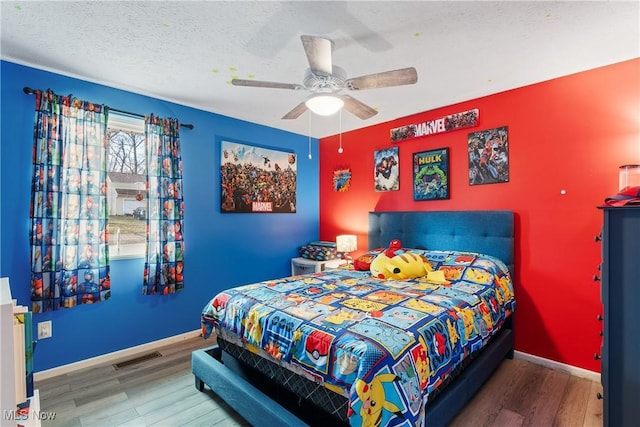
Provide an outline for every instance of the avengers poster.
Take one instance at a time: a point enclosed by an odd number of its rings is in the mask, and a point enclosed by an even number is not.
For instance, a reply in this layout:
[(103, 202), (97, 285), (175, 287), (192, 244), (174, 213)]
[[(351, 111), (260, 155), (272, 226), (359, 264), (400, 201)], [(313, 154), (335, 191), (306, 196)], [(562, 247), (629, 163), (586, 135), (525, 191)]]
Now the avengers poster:
[(449, 165), (449, 148), (442, 148), (433, 150), (413, 153), (413, 192), (415, 201), (441, 200), (450, 198)]
[(375, 168), (374, 173), (375, 191), (394, 191), (399, 190), (399, 160), (398, 147), (393, 147), (391, 148), (375, 151), (374, 152), (374, 162)]
[(296, 186), (297, 166), (296, 157), (294, 153), (240, 143), (221, 140), (221, 213), (239, 213), (243, 212), (262, 213), (296, 213)]
[(468, 135), (469, 179), (469, 185), (476, 185), (507, 182), (509, 181), (508, 128), (506, 126), (472, 133)]

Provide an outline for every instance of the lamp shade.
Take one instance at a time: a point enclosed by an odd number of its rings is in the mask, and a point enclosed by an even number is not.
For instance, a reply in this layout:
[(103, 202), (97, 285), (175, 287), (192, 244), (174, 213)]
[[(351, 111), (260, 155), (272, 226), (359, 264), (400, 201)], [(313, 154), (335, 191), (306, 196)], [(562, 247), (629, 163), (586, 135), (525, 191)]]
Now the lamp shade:
[(318, 115), (327, 116), (334, 114), (342, 108), (345, 102), (339, 97), (332, 94), (321, 94), (323, 93), (313, 95), (305, 101), (305, 105), (314, 113)]
[(357, 250), (357, 235), (338, 235), (336, 238), (336, 252), (348, 253)]

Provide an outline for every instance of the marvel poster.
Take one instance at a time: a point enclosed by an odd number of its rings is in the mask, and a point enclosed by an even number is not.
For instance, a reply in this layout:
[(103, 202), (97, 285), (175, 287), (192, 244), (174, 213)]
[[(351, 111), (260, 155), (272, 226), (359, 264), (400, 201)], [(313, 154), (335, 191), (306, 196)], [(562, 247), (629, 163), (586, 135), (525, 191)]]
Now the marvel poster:
[(415, 201), (423, 201), (449, 199), (450, 195), (449, 168), (449, 148), (441, 148), (433, 150), (413, 153), (413, 192)]
[(383, 192), (384, 191), (394, 191), (399, 190), (399, 152), (398, 147), (393, 147), (391, 148), (374, 151), (374, 162), (375, 168), (374, 173), (375, 191)]
[(296, 172), (297, 168), (296, 155), (290, 152), (230, 141), (221, 140), (221, 212), (226, 213), (296, 213)]
[(471, 133), (468, 136), (469, 176), (469, 185), (476, 185), (509, 182), (509, 160), (508, 137), (508, 128), (505, 126), (492, 129)]

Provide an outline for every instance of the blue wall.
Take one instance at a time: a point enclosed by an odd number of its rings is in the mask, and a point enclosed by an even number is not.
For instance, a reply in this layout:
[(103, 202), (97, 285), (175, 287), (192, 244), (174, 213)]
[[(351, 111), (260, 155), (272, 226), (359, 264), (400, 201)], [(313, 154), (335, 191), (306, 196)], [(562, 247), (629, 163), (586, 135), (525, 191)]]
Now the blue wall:
[[(78, 98), (141, 114), (155, 113), (161, 117), (176, 117), (183, 123), (193, 123), (194, 130), (181, 129), (185, 209), (185, 289), (178, 294), (166, 296), (141, 296), (142, 259), (111, 260), (112, 298), (107, 302), (34, 315), (34, 323), (52, 319), (53, 338), (38, 341), (35, 353), (35, 372), (199, 329), (200, 310), (215, 293), (228, 287), (288, 275), (291, 257), (296, 256), (298, 246), (319, 238), (319, 190), (318, 139), (312, 139), (313, 160), (308, 160), (308, 137), (279, 130), (112, 88), (8, 62), (1, 60), (0, 161), (0, 277), (9, 277), (13, 296), (23, 305), (30, 305), (29, 224), (30, 177), (35, 97), (22, 92), (24, 86), (44, 90), (50, 88), (58, 94), (72, 94)], [(295, 151), (298, 156), (297, 214), (220, 214), (220, 147), (217, 137)]]

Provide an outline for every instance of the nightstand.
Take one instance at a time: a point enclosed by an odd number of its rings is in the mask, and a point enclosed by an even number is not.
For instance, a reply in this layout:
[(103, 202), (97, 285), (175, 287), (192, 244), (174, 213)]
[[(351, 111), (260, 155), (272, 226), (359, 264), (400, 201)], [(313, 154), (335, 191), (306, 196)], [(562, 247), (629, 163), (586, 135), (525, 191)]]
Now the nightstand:
[(318, 260), (313, 260), (301, 257), (291, 258), (291, 276), (309, 274), (323, 271), (327, 268), (336, 268), (345, 262), (343, 259), (339, 259), (325, 260), (322, 261)]

